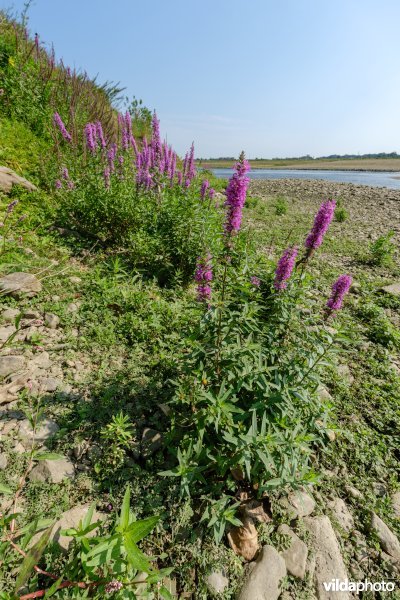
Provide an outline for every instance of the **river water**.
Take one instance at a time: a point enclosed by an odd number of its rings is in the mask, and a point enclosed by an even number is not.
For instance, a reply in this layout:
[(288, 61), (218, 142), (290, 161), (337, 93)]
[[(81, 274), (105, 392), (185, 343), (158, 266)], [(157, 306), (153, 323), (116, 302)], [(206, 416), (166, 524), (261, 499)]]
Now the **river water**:
[[(303, 170), (281, 169), (254, 169), (249, 172), (248, 176), (253, 179), (280, 179), (284, 178), (297, 179), (314, 179), (345, 183), (351, 183), (371, 186), (384, 187), (395, 189), (400, 189), (400, 172), (387, 172), (355, 171)], [(211, 170), (219, 178), (228, 178), (233, 174), (233, 169), (223, 169), (220, 168)]]

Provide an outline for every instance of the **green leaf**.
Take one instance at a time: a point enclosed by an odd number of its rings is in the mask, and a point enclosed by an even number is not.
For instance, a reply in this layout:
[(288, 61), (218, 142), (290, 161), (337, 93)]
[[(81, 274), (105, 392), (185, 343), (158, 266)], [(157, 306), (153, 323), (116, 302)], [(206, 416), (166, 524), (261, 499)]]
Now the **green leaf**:
[(124, 531), (128, 528), (129, 524), (130, 510), (130, 489), (129, 485), (127, 485), (122, 504), (120, 518), (120, 531)]
[(126, 533), (124, 536), (124, 545), (127, 555), (128, 562), (136, 569), (147, 573), (151, 571), (151, 566), (147, 559), (146, 555), (139, 549), (133, 540), (130, 533)]
[(4, 484), (0, 483), (0, 493), (7, 494), (13, 494), (13, 493), (12, 489), (8, 486)]
[(165, 586), (161, 586), (158, 591), (161, 596), (164, 600), (174, 600), (174, 598), (167, 588)]
[(49, 598), (55, 594), (58, 591), (59, 587), (63, 580), (63, 576), (60, 576), (60, 578), (58, 578), (46, 592), (44, 598)]
[(141, 540), (150, 533), (159, 520), (159, 516), (155, 516), (132, 523), (127, 530), (130, 534), (131, 539), (136, 543)]
[(46, 529), (38, 541), (29, 551), (26, 555), (22, 563), (21, 568), (16, 582), (15, 589), (16, 594), (20, 588), (26, 583), (29, 578), (31, 573), (40, 560), (41, 557), (44, 552), (50, 537), (53, 527), (54, 523), (47, 529)]
[(90, 525), (93, 515), (96, 504), (94, 503), (92, 503), (90, 507), (83, 520), (82, 527), (84, 530)]
[(40, 452), (35, 454), (34, 454), (32, 458), (39, 461), (42, 460), (58, 460), (66, 458), (63, 455), (55, 453), (45, 452)]

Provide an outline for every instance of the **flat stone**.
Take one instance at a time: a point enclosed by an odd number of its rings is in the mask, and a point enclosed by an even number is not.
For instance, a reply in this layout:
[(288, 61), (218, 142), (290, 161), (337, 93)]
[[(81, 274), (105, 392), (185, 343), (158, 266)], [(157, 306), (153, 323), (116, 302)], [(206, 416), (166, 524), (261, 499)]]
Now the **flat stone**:
[(238, 596), (238, 600), (277, 600), (281, 594), (280, 583), (287, 573), (284, 559), (280, 555), (273, 546), (264, 546), (262, 549), (258, 558), (251, 570)]
[(400, 543), (398, 539), (394, 533), (393, 533), (382, 519), (374, 513), (372, 513), (371, 524), (371, 530), (374, 531), (378, 538), (380, 544), (383, 550), (388, 554), (400, 562)]
[(23, 369), (25, 364), (25, 360), (23, 356), (7, 355), (9, 356), (4, 356), (0, 357), (0, 377), (7, 377), (12, 374)]
[(314, 499), (310, 495), (303, 491), (298, 490), (290, 493), (286, 498), (281, 498), (278, 503), (285, 509), (288, 514), (289, 518), (294, 519), (307, 516), (311, 514), (314, 510), (316, 504)]
[(31, 470), (29, 477), (31, 481), (42, 482), (61, 483), (63, 480), (73, 478), (75, 473), (73, 463), (65, 458), (54, 460), (42, 460)]
[[(37, 442), (44, 443), (56, 433), (59, 429), (57, 423), (50, 419), (45, 418), (41, 421), (35, 433), (35, 441)], [(31, 442), (33, 433), (32, 429), (28, 420), (24, 419), (20, 424), (18, 433), (20, 438), (22, 442)]]
[(329, 392), (324, 386), (320, 386), (317, 392), (319, 397), (321, 401), (326, 402), (334, 401), (333, 400), (333, 398)]
[(12, 325), (4, 327), (0, 327), (0, 342), (6, 342), (9, 337), (14, 333), (15, 333), (16, 329), (13, 325)]
[(0, 456), (0, 470), (2, 470), (6, 469), (8, 463), (8, 459), (6, 454), (5, 453), (1, 453)]
[(19, 454), (23, 454), (27, 451), (25, 447), (19, 442), (18, 442), (14, 445), (13, 450), (14, 452)]
[(145, 457), (149, 457), (162, 447), (163, 442), (163, 438), (161, 433), (153, 429), (149, 428), (145, 428), (142, 435), (142, 455)]
[(16, 174), (13, 170), (9, 168), (4, 166), (0, 166), (0, 190), (5, 193), (9, 193), (14, 185), (19, 185), (23, 187), (29, 191), (33, 191), (37, 189), (35, 185), (30, 182), (26, 179)]
[(42, 284), (34, 275), (22, 272), (15, 272), (0, 278), (0, 291), (4, 294), (10, 294), (14, 296), (19, 296), (22, 294), (34, 295), (42, 290)]
[(350, 511), (344, 501), (341, 498), (337, 497), (333, 500), (328, 502), (328, 505), (332, 511), (334, 520), (338, 523), (341, 528), (348, 533), (354, 529), (354, 520), (352, 515)]
[(400, 282), (396, 282), (394, 283), (389, 285), (381, 288), (381, 292), (382, 291), (391, 295), (398, 296), (400, 296)]
[(305, 517), (304, 524), (307, 530), (311, 533), (312, 539), (312, 545), (315, 554), (311, 571), (313, 576), (316, 587), (317, 596), (319, 600), (350, 600), (351, 596), (348, 592), (332, 591), (326, 591), (323, 584), (329, 582), (333, 579), (339, 579), (341, 582), (349, 578), (346, 569), (341, 553), (339, 544), (329, 519), (326, 515), (316, 517)]
[(338, 366), (337, 370), (338, 374), (347, 384), (352, 385), (354, 382), (354, 377), (352, 374), (348, 365), (343, 364)]
[[(63, 552), (67, 552), (70, 544), (73, 539), (72, 536), (61, 535), (61, 531), (73, 528), (77, 528), (79, 524), (84, 518), (90, 508), (90, 504), (86, 504), (82, 505), (79, 505), (64, 512), (54, 526), (50, 538), (50, 542), (58, 543)], [(106, 516), (98, 511), (94, 510), (92, 519), (91, 520), (91, 525), (97, 521), (101, 521), (105, 520)], [(40, 532), (31, 539), (30, 546), (31, 546), (40, 538)], [(92, 537), (97, 534), (97, 528), (87, 534), (87, 537)]]
[(71, 303), (67, 306), (66, 311), (69, 313), (77, 312), (79, 309), (79, 305), (75, 303)]
[(41, 382), (41, 386), (44, 392), (54, 392), (61, 388), (63, 384), (63, 383), (60, 379), (52, 377), (44, 378)]
[(60, 322), (60, 318), (56, 315), (52, 313), (45, 313), (44, 317), (44, 321), (46, 326), (51, 329), (56, 329)]
[(285, 562), (287, 571), (292, 575), (301, 579), (304, 579), (305, 575), (307, 558), (308, 554), (308, 549), (306, 545), (288, 525), (282, 524), (278, 529), (278, 533), (286, 535), (292, 539), (289, 547), (280, 553)]
[(354, 487), (349, 485), (346, 485), (344, 488), (348, 496), (354, 499), (361, 499), (362, 497), (362, 493)]
[(41, 314), (39, 311), (31, 309), (28, 309), (24, 312), (23, 317), (25, 319), (40, 319), (42, 315)]
[(7, 322), (14, 322), (20, 313), (21, 312), (17, 309), (9, 308), (3, 311), (1, 315), (3, 320)]
[(391, 499), (392, 501), (392, 505), (393, 511), (396, 516), (396, 517), (400, 519), (400, 491), (398, 491), (393, 494)]
[(74, 276), (70, 276), (72, 277), (69, 277), (70, 282), (73, 284), (77, 284), (81, 283), (82, 279), (80, 277)]
[(38, 368), (46, 370), (51, 368), (52, 364), (49, 354), (47, 351), (43, 351), (34, 356), (34, 358), (29, 362), (29, 366), (34, 368)]
[(216, 595), (224, 592), (224, 591), (229, 585), (229, 581), (223, 573), (223, 572), (219, 570), (217, 571), (213, 571), (206, 577), (205, 581), (207, 588), (212, 595)]

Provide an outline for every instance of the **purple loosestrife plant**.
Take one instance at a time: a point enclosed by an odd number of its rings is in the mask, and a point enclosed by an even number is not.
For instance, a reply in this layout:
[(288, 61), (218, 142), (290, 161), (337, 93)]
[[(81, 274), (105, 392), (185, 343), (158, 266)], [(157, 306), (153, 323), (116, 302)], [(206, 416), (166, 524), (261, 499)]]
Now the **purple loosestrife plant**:
[(211, 262), (212, 261), (212, 257), (210, 253), (208, 253), (205, 258), (198, 258), (197, 262), (197, 266), (195, 274), (195, 280), (197, 283), (197, 297), (198, 301), (203, 302), (209, 302), (211, 295), (212, 290), (210, 284), (213, 278), (213, 274)]
[(99, 139), (101, 147), (105, 149), (107, 145), (104, 136), (102, 125), (100, 121), (97, 121), (95, 125), (96, 129), (96, 134), (98, 139)]
[(252, 276), (250, 280), (252, 285), (257, 288), (259, 288), (261, 284), (261, 283), (260, 279), (256, 276)]
[(330, 315), (341, 309), (343, 302), (344, 297), (349, 290), (352, 284), (352, 278), (349, 274), (345, 274), (339, 276), (335, 283), (333, 284), (332, 289), (331, 295), (326, 304), (328, 311), (328, 315)]
[(287, 249), (283, 254), (278, 262), (278, 264), (275, 273), (274, 286), (277, 291), (281, 291), (287, 287), (287, 281), (290, 277), (294, 268), (296, 259), (298, 252), (297, 247), (292, 247)]
[(326, 233), (333, 218), (336, 205), (336, 200), (328, 200), (321, 205), (315, 218), (313, 226), (305, 242), (306, 252), (306, 258), (310, 257), (314, 250), (321, 246), (325, 233)]
[(58, 112), (55, 112), (53, 116), (53, 120), (54, 124), (58, 127), (63, 137), (66, 141), (70, 142), (72, 141), (72, 137), (71, 136), (67, 130)]
[(249, 178), (245, 175), (250, 168), (249, 164), (245, 159), (243, 151), (240, 156), (239, 161), (235, 166), (235, 172), (229, 181), (226, 191), (226, 200), (225, 205), (227, 209), (225, 225), (225, 235), (230, 236), (240, 230), (242, 218), (242, 211), (245, 203), (248, 184), (249, 184)]

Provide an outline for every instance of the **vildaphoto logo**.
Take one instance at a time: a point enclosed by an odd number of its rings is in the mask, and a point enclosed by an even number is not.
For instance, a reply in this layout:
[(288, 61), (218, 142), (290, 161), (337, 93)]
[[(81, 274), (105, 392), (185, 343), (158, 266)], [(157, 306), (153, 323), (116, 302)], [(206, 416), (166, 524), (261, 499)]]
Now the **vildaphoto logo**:
[(357, 593), (368, 591), (381, 592), (392, 592), (395, 588), (395, 583), (392, 581), (383, 581), (373, 582), (366, 579), (363, 581), (357, 581), (333, 579), (328, 582), (323, 582), (324, 589), (328, 592), (338, 592), (349, 591)]

